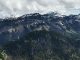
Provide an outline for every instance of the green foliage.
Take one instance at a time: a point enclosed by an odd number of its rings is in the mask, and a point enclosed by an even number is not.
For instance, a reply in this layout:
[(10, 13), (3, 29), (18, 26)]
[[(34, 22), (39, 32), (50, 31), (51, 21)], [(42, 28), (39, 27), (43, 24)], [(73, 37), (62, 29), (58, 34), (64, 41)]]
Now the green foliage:
[[(9, 43), (4, 46), (4, 50), (6, 50), (6, 52), (8, 55), (15, 56), (11, 59), (15, 58), (17, 58), (13, 60), (18, 60), (16, 59), (20, 57), (23, 58), (23, 60), (25, 59), (24, 58), (27, 60), (79, 60), (80, 59), (80, 55), (79, 48), (80, 50), (79, 46), (77, 49), (76, 47), (77, 41), (76, 43), (74, 38), (72, 41), (72, 37), (70, 34), (70, 37), (65, 34), (66, 35), (63, 35), (60, 33), (52, 31), (46, 31), (44, 30), (40, 31), (34, 31), (26, 35), (20, 39), (16, 41), (12, 42)], [(75, 45), (74, 43), (75, 41)]]
[(1, 49), (0, 51), (0, 59), (4, 60), (4, 58), (2, 54), (1, 55), (2, 51)]

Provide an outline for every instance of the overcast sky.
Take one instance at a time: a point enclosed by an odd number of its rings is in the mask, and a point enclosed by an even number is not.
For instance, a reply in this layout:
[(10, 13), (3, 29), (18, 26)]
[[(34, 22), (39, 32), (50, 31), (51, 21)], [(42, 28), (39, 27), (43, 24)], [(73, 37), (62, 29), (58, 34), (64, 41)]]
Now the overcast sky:
[(55, 11), (61, 14), (65, 14), (63, 15), (68, 14), (66, 15), (71, 14), (79, 14), (80, 12), (80, 0), (0, 0), (0, 17), (5, 17), (14, 15), (15, 16), (19, 16), (24, 14), (33, 13), (39, 12), (40, 13), (47, 13), (48, 12)]

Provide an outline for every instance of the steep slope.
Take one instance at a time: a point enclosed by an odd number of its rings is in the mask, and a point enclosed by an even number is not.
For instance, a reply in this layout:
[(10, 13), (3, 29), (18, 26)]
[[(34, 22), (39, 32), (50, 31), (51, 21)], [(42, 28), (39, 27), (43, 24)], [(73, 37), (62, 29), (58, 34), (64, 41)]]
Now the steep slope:
[(79, 60), (80, 58), (80, 30), (79, 26), (80, 28), (80, 21), (79, 23), (80, 18), (79, 15), (62, 16), (59, 16), (54, 13), (46, 14), (42, 15), (38, 13), (33, 13), (35, 14), (30, 14), (24, 15), (20, 17), (16, 18), (12, 18), (2, 19), (0, 21), (0, 46), (4, 51), (7, 55), (7, 60)]
[(16, 18), (12, 18), (0, 19), (0, 43), (1, 45), (4, 44), (9, 41), (16, 41), (14, 40), (18, 39), (28, 33), (34, 31), (45, 30), (50, 31), (54, 31), (59, 32), (63, 34), (65, 33), (63, 32), (72, 33), (79, 33), (80, 31), (80, 27), (79, 29), (80, 25), (79, 19), (80, 21), (79, 15), (64, 16), (60, 16), (62, 17), (56, 15), (56, 14), (53, 13), (41, 15), (38, 13), (34, 13), (36, 14), (30, 14), (24, 15), (20, 17)]
[[(80, 58), (79, 54), (80, 56), (80, 50), (79, 52), (80, 47), (76, 47), (77, 41), (76, 43), (75, 40), (76, 42), (75, 38), (73, 41), (71, 38), (64, 36), (59, 33), (52, 31), (47, 31), (44, 30), (40, 31), (35, 31), (28, 34), (19, 40), (12, 42), (10, 42), (4, 46), (4, 50), (5, 50), (8, 56), (8, 60), (79, 60)], [(75, 42), (75, 44), (73, 43)]]

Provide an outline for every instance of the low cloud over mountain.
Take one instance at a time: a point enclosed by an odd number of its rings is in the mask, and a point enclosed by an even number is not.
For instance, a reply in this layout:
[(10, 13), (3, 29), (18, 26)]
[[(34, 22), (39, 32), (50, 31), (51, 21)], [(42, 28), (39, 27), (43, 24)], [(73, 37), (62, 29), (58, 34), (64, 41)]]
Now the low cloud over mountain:
[(75, 0), (77, 1), (73, 0), (0, 0), (0, 17), (5, 17), (14, 16), (18, 16), (28, 13), (35, 13), (33, 12), (45, 13), (51, 11), (55, 11), (62, 14), (68, 14), (66, 15), (71, 14), (78, 14), (80, 9), (80, 0)]

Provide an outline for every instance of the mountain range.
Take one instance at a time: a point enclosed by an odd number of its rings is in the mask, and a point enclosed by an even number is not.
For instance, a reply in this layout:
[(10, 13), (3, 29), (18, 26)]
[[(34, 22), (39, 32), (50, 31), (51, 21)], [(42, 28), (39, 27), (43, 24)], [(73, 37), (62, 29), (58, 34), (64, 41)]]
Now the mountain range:
[[(0, 19), (0, 49), (6, 54), (7, 58), (4, 60), (79, 60), (80, 58), (80, 15), (70, 15), (68, 16), (62, 15), (52, 12), (53, 13), (42, 14), (44, 15), (37, 13), (32, 14), (28, 14), (18, 17), (14, 18), (10, 18)], [(5, 58), (5, 56), (2, 57)]]

